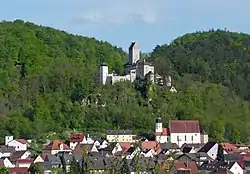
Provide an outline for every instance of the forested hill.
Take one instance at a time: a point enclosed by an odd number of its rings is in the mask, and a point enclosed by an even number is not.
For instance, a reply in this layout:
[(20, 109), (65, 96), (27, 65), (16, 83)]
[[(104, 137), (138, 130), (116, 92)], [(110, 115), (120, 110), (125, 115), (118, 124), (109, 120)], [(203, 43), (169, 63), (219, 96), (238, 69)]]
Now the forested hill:
[[(178, 79), (178, 75), (182, 76), (184, 74), (194, 74), (191, 76), (199, 81), (209, 81), (214, 83), (221, 84), (228, 87), (241, 97), (249, 101), (250, 99), (250, 35), (219, 30), (212, 30), (208, 32), (199, 32), (188, 34), (178, 38), (168, 45), (158, 46), (155, 48), (152, 54), (152, 58), (156, 63), (158, 71), (165, 71), (166, 74), (170, 70)], [(168, 66), (168, 69), (163, 69)]]
[[(97, 65), (105, 60), (113, 70), (122, 71), (122, 66), (126, 58), (125, 54), (122, 50), (112, 46), (111, 44), (80, 36), (75, 36), (51, 28), (39, 26), (18, 20), (14, 22), (0, 22), (0, 138), (0, 142), (7, 133), (19, 137), (38, 139), (44, 139), (55, 132), (62, 138), (68, 136), (69, 131), (75, 131), (99, 135), (109, 129), (130, 129), (139, 133), (153, 133), (156, 117), (161, 116), (166, 127), (170, 119), (198, 119), (202, 126), (212, 139), (220, 141), (250, 141), (250, 106), (249, 102), (243, 100), (225, 86), (235, 90), (238, 95), (248, 98), (247, 84), (249, 83), (247, 69), (248, 53), (247, 40), (248, 36), (239, 34), (222, 31), (192, 34), (179, 38), (168, 46), (157, 47), (152, 54), (152, 60), (155, 61), (156, 69), (162, 75), (171, 73), (174, 78), (174, 84), (178, 91), (177, 95), (170, 93), (168, 88), (158, 86), (138, 80), (133, 83), (122, 82), (114, 85), (100, 86), (95, 84), (94, 80), (98, 71)], [(220, 85), (210, 82), (221, 83)]]

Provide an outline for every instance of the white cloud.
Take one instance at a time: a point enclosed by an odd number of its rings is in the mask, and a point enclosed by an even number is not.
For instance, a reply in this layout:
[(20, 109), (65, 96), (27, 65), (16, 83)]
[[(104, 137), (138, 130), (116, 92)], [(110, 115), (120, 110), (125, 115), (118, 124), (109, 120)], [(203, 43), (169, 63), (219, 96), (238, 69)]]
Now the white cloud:
[(133, 24), (136, 23), (150, 24), (154, 24), (165, 21), (161, 13), (161, 9), (164, 5), (162, 7), (161, 0), (157, 2), (150, 0), (137, 0), (132, 1), (132, 0), (123, 1), (118, 1), (110, 2), (113, 0), (107, 0), (105, 4), (104, 3), (96, 4), (94, 5), (90, 3), (86, 4), (84, 8), (74, 16), (74, 23), (84, 24), (107, 25)]

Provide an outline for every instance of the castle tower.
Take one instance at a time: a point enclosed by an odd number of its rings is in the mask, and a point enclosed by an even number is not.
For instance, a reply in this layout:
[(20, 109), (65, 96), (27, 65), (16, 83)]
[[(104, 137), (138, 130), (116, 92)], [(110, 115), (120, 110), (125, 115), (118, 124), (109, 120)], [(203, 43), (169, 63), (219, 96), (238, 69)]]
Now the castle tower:
[(137, 42), (132, 42), (129, 48), (129, 64), (131, 65), (137, 62), (140, 58), (140, 50), (138, 45)]
[(156, 119), (155, 132), (162, 132), (162, 121), (160, 117), (159, 117)]
[(100, 66), (99, 77), (100, 75), (100, 84), (105, 85), (107, 80), (108, 72), (108, 65), (106, 63), (102, 63)]
[(172, 83), (171, 76), (167, 76), (166, 79), (166, 86), (171, 87), (172, 85), (172, 84), (171, 81)]

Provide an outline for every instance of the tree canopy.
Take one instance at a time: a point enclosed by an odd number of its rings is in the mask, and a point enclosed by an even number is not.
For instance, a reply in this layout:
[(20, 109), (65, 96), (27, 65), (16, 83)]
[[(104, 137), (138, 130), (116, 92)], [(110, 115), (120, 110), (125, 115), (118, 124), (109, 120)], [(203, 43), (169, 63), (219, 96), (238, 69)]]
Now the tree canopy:
[(67, 131), (75, 130), (89, 134), (101, 133), (108, 129), (131, 129), (138, 133), (153, 134), (156, 117), (161, 116), (166, 128), (170, 119), (195, 119), (199, 120), (203, 129), (209, 134), (211, 138), (220, 141), (226, 140), (235, 141), (249, 141), (250, 132), (246, 131), (250, 128), (250, 106), (248, 100), (249, 89), (247, 72), (248, 50), (247, 41), (248, 35), (221, 31), (200, 32), (186, 35), (177, 39), (169, 45), (157, 46), (148, 60), (154, 61), (156, 71), (162, 75), (171, 74), (174, 80), (174, 84), (179, 93), (171, 93), (167, 87), (155, 85), (142, 80), (137, 80), (133, 83), (122, 82), (111, 85), (100, 86), (96, 82), (99, 62), (106, 61), (111, 69), (122, 73), (127, 54), (120, 49), (106, 42), (98, 41), (93, 38), (88, 38), (74, 35), (47, 27), (40, 26), (17, 20), (13, 22), (0, 22), (0, 122), (0, 135), (2, 139), (7, 134), (11, 134), (16, 137), (33, 138), (37, 139), (46, 137), (52, 132), (56, 132), (62, 135)]

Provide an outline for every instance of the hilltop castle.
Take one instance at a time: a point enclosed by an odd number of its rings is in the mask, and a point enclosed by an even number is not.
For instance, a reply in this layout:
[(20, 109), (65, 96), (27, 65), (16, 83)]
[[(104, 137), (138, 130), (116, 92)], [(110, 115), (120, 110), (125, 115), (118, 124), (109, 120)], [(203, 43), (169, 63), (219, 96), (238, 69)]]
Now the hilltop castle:
[[(115, 82), (122, 81), (129, 81), (133, 82), (136, 78), (144, 79), (148, 77), (152, 83), (156, 83), (160, 85), (163, 85), (163, 80), (161, 76), (157, 74), (155, 76), (154, 67), (150, 62), (148, 62), (144, 59), (140, 59), (140, 50), (137, 42), (132, 42), (129, 48), (129, 60), (124, 66), (124, 75), (122, 76), (118, 75), (114, 73), (109, 73), (109, 69), (107, 64), (103, 62), (100, 66), (100, 69), (99, 74), (100, 80), (99, 80), (102, 85), (109, 84), (114, 84)], [(166, 79), (167, 83), (166, 84), (170, 89), (171, 92), (177, 92), (175, 88), (172, 86), (171, 82), (171, 78), (169, 75)]]

